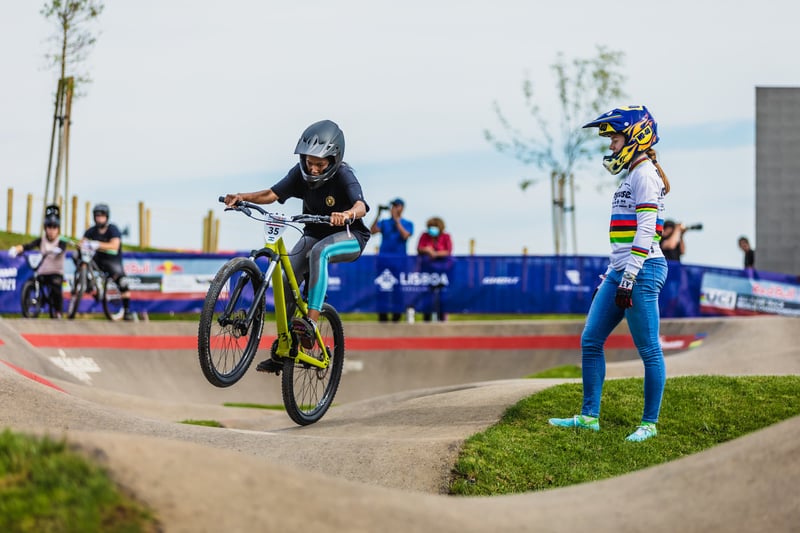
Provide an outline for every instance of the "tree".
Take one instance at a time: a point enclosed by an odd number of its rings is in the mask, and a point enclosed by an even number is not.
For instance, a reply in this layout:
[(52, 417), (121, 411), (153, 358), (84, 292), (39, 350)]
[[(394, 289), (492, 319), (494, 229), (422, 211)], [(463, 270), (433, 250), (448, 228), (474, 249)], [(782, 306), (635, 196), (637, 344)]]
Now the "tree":
[[(557, 256), (566, 249), (566, 213), (571, 215), (573, 253), (577, 254), (577, 239), (575, 225), (575, 204), (574, 199), (575, 185), (574, 172), (579, 164), (605, 149), (607, 145), (593, 132), (581, 129), (583, 123), (596, 117), (625, 95), (621, 87), (625, 78), (619, 70), (623, 62), (625, 52), (609, 50), (602, 46), (597, 46), (597, 56), (588, 59), (578, 58), (567, 64), (560, 52), (557, 56), (557, 60), (551, 67), (555, 74), (560, 116), (559, 127), (555, 130), (549, 126), (534, 96), (533, 82), (527, 75), (522, 85), (525, 107), (532, 117), (538, 135), (528, 136), (520, 129), (514, 126), (503, 112), (498, 102), (494, 101), (494, 109), (505, 134), (502, 139), (488, 129), (484, 131), (485, 138), (500, 152), (511, 155), (526, 165), (533, 165), (542, 171), (549, 171), (551, 187), (554, 249)], [(519, 185), (523, 191), (539, 182), (543, 177), (524, 179)], [(565, 195), (565, 189), (569, 189), (570, 199), (568, 204)]]
[(71, 99), (79, 95), (78, 88), (90, 82), (88, 74), (79, 70), (96, 41), (96, 37), (87, 29), (103, 11), (104, 6), (101, 0), (50, 0), (45, 3), (40, 12), (47, 19), (53, 21), (57, 29), (50, 39), (56, 46), (57, 52), (46, 54), (47, 60), (58, 69), (59, 75), (55, 101), (55, 111), (50, 144), (50, 151), (44, 197), (45, 205), (49, 194), (55, 139), (58, 132), (58, 149), (56, 153), (56, 169), (51, 203), (57, 205), (63, 164), (65, 205), (63, 211), (65, 220), (67, 215), (66, 202), (68, 198), (69, 180), (68, 164), (69, 160), (69, 128), (71, 121)]

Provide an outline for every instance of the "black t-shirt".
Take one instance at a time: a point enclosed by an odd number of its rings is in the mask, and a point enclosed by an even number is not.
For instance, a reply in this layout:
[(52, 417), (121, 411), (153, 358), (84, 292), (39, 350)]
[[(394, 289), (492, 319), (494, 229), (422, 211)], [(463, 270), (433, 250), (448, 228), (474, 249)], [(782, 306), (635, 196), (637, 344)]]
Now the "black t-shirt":
[[(316, 189), (311, 189), (304, 180), (298, 163), (287, 175), (270, 189), (278, 196), (281, 205), (292, 197), (303, 199), (303, 214), (328, 215), (334, 212), (342, 212), (348, 210), (359, 200), (364, 202), (368, 212), (369, 207), (363, 197), (361, 186), (349, 165), (343, 162), (335, 175), (329, 180)], [(325, 224), (306, 224), (304, 233), (317, 239), (321, 239), (344, 230), (344, 228)], [(350, 225), (350, 232), (356, 237), (363, 251), (371, 234), (361, 218)]]
[(95, 259), (101, 262), (106, 261), (121, 262), (122, 258), (121, 254), (122, 250), (121, 231), (113, 224), (108, 224), (105, 232), (101, 233), (99, 227), (95, 225), (87, 229), (84, 234), (84, 238), (90, 240), (95, 240), (101, 242), (109, 242), (114, 238), (120, 238), (120, 244), (116, 252), (103, 250), (98, 250)]
[(662, 252), (665, 258), (669, 260), (680, 261), (681, 257), (681, 254), (678, 247), (669, 249), (662, 247)]
[(753, 250), (749, 250), (744, 253), (744, 268), (752, 268), (754, 267), (755, 257), (755, 251)]

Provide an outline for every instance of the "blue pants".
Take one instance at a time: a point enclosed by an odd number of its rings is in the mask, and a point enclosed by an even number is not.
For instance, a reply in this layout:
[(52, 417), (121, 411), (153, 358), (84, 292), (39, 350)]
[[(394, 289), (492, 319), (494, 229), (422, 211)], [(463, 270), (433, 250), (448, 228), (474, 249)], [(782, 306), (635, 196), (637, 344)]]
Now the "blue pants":
[(622, 276), (623, 271), (612, 271), (602, 283), (591, 305), (581, 339), (582, 354), (583, 404), (581, 414), (599, 417), (602, 391), (605, 375), (604, 345), (607, 338), (624, 317), (627, 321), (635, 345), (644, 364), (644, 408), (642, 421), (657, 423), (658, 419), (666, 377), (660, 333), (659, 294), (667, 278), (667, 261), (661, 258), (646, 260), (636, 279), (632, 295), (633, 307), (623, 310), (615, 305), (616, 290)]

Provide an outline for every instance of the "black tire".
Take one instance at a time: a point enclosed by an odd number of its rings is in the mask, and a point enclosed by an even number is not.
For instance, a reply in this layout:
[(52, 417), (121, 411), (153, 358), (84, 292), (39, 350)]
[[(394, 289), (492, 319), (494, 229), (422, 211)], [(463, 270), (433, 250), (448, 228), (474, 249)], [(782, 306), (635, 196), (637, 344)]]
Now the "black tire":
[(105, 316), (112, 321), (120, 321), (124, 316), (124, 309), (120, 289), (116, 282), (111, 277), (105, 277), (103, 284), (103, 299), (102, 303)]
[[(343, 325), (337, 311), (330, 305), (326, 303), (323, 307), (317, 324), (331, 357), (329, 366), (325, 369), (320, 369), (289, 358), (285, 359), (282, 374), (282, 394), (285, 409), (292, 420), (300, 425), (308, 425), (320, 420), (332, 404), (341, 379), (345, 354), (345, 346)], [(304, 351), (313, 355), (320, 355), (321, 348), (315, 344), (313, 349)]]
[(37, 318), (40, 314), (42, 303), (41, 286), (40, 289), (40, 294), (37, 294), (35, 283), (33, 279), (29, 279), (23, 284), (21, 295), (21, 305), (22, 315), (27, 318)]
[[(263, 276), (254, 262), (247, 258), (234, 258), (223, 265), (211, 283), (201, 312), (198, 333), (198, 354), (201, 368), (206, 379), (212, 384), (218, 387), (229, 387), (242, 378), (249, 367), (258, 349), (261, 337), (264, 318), (264, 299), (254, 303), (253, 298), (263, 282)], [(243, 322), (252, 306), (256, 306), (256, 311), (250, 325)], [(226, 317), (223, 312), (230, 305), (231, 313)]]
[(87, 289), (88, 279), (88, 266), (82, 263), (75, 272), (73, 285), (68, 308), (68, 318), (73, 320), (78, 311), (83, 296)]

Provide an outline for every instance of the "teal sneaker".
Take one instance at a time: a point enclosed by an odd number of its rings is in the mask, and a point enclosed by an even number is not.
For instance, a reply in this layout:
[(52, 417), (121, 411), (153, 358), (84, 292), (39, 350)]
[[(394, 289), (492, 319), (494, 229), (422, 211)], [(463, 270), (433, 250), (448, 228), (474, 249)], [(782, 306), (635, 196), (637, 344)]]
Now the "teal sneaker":
[(636, 442), (640, 442), (656, 436), (657, 434), (656, 424), (649, 422), (642, 422), (642, 424), (638, 426), (636, 430), (626, 438), (627, 441)]
[(559, 427), (576, 428), (590, 429), (594, 431), (600, 431), (599, 418), (583, 415), (576, 415), (569, 418), (552, 418), (548, 420), (548, 424)]

